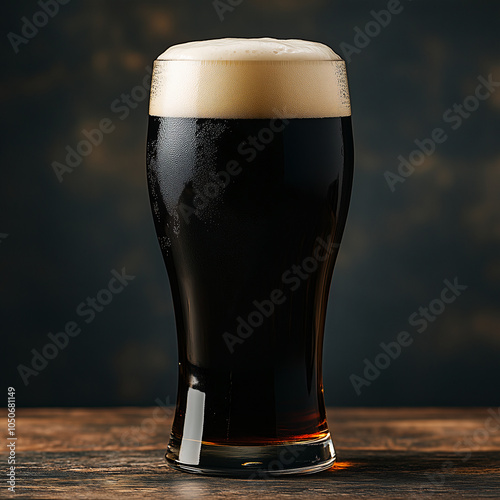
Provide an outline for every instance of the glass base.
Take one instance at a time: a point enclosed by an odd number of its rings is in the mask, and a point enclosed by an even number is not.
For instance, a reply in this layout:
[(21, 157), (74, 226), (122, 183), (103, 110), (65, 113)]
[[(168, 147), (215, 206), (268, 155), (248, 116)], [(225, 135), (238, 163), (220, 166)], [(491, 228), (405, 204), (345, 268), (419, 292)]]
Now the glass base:
[(262, 446), (221, 445), (193, 440), (180, 440), (172, 435), (165, 456), (170, 467), (186, 472), (211, 475), (245, 477), (249, 479), (271, 477), (296, 474), (310, 474), (326, 470), (332, 466), (336, 457), (332, 440), (329, 433), (325, 436), (317, 439), (304, 441), (292, 441)]

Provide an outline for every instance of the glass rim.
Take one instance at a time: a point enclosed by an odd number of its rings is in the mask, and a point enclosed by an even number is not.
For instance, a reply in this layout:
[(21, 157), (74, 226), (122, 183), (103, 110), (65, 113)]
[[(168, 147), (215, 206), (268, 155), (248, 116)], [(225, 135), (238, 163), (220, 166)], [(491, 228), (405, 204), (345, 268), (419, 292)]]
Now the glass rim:
[(163, 62), (189, 62), (212, 63), (265, 63), (279, 64), (286, 63), (345, 63), (345, 60), (339, 57), (339, 59), (279, 59), (275, 60), (269, 59), (261, 59), (263, 60), (255, 59), (155, 59), (152, 63)]

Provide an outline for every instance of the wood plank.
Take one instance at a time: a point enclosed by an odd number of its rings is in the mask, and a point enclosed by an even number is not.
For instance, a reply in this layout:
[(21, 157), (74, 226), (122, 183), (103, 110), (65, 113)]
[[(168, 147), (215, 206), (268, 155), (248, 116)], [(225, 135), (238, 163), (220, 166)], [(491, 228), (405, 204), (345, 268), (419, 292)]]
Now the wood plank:
[[(172, 410), (155, 408), (46, 409), (19, 409), (17, 421), (18, 441), (16, 498), (55, 498), (110, 499), (122, 496), (129, 498), (256, 498), (263, 499), (289, 498), (296, 495), (306, 498), (331, 498), (337, 496), (347, 499), (365, 497), (406, 498), (500, 498), (500, 409), (451, 409), (420, 408), (416, 409), (342, 408), (329, 409), (329, 419), (339, 459), (332, 469), (316, 475), (278, 479), (234, 479), (192, 475), (171, 470), (166, 465), (163, 457), (170, 428)], [(0, 496), (7, 494), (5, 482)]]

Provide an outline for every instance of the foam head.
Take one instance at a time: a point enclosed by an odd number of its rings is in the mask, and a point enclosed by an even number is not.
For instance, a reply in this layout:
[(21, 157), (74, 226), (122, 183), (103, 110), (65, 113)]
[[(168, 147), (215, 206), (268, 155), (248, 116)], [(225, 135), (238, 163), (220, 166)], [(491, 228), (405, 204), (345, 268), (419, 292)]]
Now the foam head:
[(158, 57), (154, 64), (150, 103), (150, 116), (215, 118), (312, 118), (349, 116), (351, 112), (345, 65), (344, 61), (330, 48), (320, 43), (300, 40), (261, 39), (221, 39), (187, 43), (171, 47)]

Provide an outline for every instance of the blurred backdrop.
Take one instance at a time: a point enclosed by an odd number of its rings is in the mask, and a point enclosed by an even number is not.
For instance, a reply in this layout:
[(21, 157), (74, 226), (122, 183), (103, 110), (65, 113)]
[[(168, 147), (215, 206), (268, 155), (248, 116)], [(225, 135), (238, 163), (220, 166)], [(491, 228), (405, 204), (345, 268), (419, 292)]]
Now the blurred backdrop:
[[(168, 280), (154, 231), (145, 179), (145, 149), (148, 107), (148, 73), (154, 58), (172, 44), (207, 38), (267, 36), (310, 39), (330, 45), (348, 61), (356, 155), (352, 204), (330, 294), (324, 353), (324, 382), (327, 405), (498, 405), (500, 372), (500, 250), (500, 45), (498, 41), (499, 2), (491, 1), (408, 1), (246, 0), (208, 1), (28, 0), (3, 6), (2, 79), (2, 172), (0, 188), (0, 257), (4, 386), (15, 386), (18, 406), (153, 405), (157, 397), (175, 403), (177, 359), (174, 317)], [(122, 291), (105, 292), (114, 273), (122, 277)], [(87, 133), (94, 142), (89, 149), (80, 145)], [(81, 160), (72, 152), (80, 146)]]

